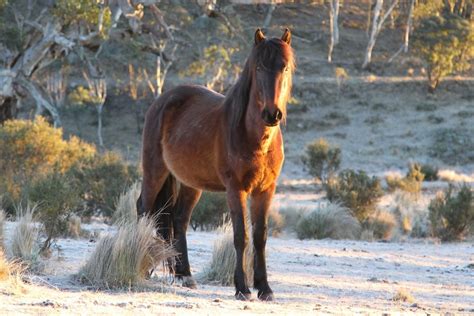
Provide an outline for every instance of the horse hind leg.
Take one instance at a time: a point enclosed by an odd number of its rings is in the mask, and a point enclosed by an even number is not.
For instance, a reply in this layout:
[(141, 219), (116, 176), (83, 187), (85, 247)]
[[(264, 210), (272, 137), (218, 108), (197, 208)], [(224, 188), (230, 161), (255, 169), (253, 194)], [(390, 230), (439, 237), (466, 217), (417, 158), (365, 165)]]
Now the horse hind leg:
[(191, 216), (193, 210), (200, 198), (202, 191), (187, 186), (181, 183), (177, 200), (174, 209), (173, 223), (174, 235), (174, 246), (179, 254), (176, 259), (175, 274), (177, 278), (182, 280), (182, 285), (191, 288), (196, 288), (197, 286), (196, 282), (192, 276), (190, 271), (190, 267), (188, 257), (186, 234), (187, 229)]

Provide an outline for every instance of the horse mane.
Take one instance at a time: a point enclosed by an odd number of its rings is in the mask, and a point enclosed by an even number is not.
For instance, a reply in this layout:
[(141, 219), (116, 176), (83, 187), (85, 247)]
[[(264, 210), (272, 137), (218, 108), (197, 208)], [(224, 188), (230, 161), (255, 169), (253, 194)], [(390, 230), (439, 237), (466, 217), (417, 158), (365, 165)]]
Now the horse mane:
[[(232, 131), (239, 126), (246, 112), (250, 97), (250, 93), (253, 76), (252, 74), (255, 67), (259, 66), (265, 69), (270, 69), (268, 65), (273, 64), (274, 60), (278, 58), (283, 58), (289, 68), (290, 73), (287, 77), (288, 90), (286, 88), (286, 94), (282, 97), (285, 105), (290, 97), (292, 82), (292, 74), (295, 68), (294, 54), (292, 48), (282, 40), (277, 38), (272, 38), (257, 45), (254, 45), (250, 55), (246, 61), (244, 68), (237, 82), (231, 87), (224, 100), (224, 105), (226, 114)], [(286, 105), (282, 110), (283, 116), (282, 120), (285, 121), (286, 117)]]

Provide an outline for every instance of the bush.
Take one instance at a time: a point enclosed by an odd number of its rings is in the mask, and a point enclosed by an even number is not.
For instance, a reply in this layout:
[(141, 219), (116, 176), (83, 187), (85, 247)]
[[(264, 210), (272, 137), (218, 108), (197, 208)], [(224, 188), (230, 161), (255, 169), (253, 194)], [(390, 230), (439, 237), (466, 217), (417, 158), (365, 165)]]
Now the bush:
[(365, 223), (364, 221), (363, 227), (372, 234), (373, 238), (387, 240), (391, 239), (393, 231), (397, 223), (395, 218), (393, 214), (387, 211), (378, 211), (367, 219)]
[(398, 192), (395, 196), (394, 200), (392, 204), (393, 206), (391, 210), (392, 214), (396, 217), (401, 233), (416, 238), (422, 238), (428, 235), (429, 226), (428, 219), (428, 211), (421, 202), (421, 205), (416, 198), (415, 200), (413, 195), (402, 192)]
[(327, 197), (331, 203), (340, 203), (351, 211), (352, 215), (356, 217), (362, 224), (375, 210), (375, 206), (379, 199), (383, 194), (383, 193), (379, 179), (375, 177), (370, 178), (364, 171), (343, 170), (337, 177), (330, 179), (325, 187)]
[(87, 203), (86, 210), (83, 215), (90, 216), (94, 211), (98, 210), (104, 215), (110, 217), (114, 210), (116, 201), (125, 190), (138, 180), (139, 176), (138, 169), (134, 166), (126, 164), (119, 155), (112, 152), (108, 152), (103, 155), (80, 161), (69, 170), (68, 175), (74, 179), (76, 183), (82, 199)]
[(67, 141), (63, 139), (62, 130), (51, 127), (43, 118), (39, 117), (35, 121), (19, 120), (10, 120), (5, 122), (0, 128), (0, 191), (6, 192), (7, 198), (4, 198), (4, 202), (10, 202), (10, 205), (5, 205), (7, 212), (13, 212), (15, 204), (19, 202), (21, 194), (21, 189), (29, 185), (33, 182), (44, 177), (51, 172), (65, 173), (70, 167), (79, 161), (93, 157), (96, 152), (94, 146), (85, 143), (81, 141), (76, 137), (72, 137)]
[(422, 183), (424, 179), (424, 175), (421, 170), (421, 165), (415, 163), (409, 166), (409, 170), (407, 174), (404, 178), (393, 176), (388, 175), (385, 179), (389, 190), (391, 193), (397, 189), (407, 192), (415, 194), (421, 192)]
[(0, 292), (4, 295), (9, 295), (22, 293), (24, 291), (22, 279), (24, 270), (24, 267), (16, 261), (8, 261), (5, 256), (4, 251), (0, 248)]
[(194, 231), (198, 228), (202, 230), (207, 230), (216, 229), (226, 221), (226, 215), (229, 213), (227, 203), (226, 196), (224, 193), (208, 192), (203, 192), (203, 193), (199, 202), (196, 206), (193, 212), (191, 219), (191, 226)]
[[(205, 270), (204, 275), (205, 280), (218, 283), (225, 286), (234, 285), (234, 274), (236, 263), (236, 253), (233, 240), (233, 231), (231, 223), (228, 223), (221, 226), (220, 231), (222, 235), (220, 238), (215, 241), (210, 266)], [(251, 234), (250, 233), (249, 243), (246, 249), (244, 257), (244, 269), (246, 272), (246, 282), (248, 285), (253, 284), (253, 268), (254, 248), (252, 242)]]
[(274, 237), (275, 237), (279, 236), (282, 232), (285, 225), (284, 219), (282, 215), (276, 210), (272, 208), (269, 212), (268, 225), (268, 234)]
[(429, 218), (431, 223), (433, 235), (439, 237), (444, 241), (458, 240), (462, 238), (474, 224), (474, 198), (472, 189), (468, 185), (464, 184), (458, 191), (456, 196), (453, 195), (454, 188), (451, 184), (448, 189), (443, 193), (439, 194), (430, 202), (429, 209)]
[(296, 232), (296, 228), (298, 223), (303, 216), (308, 212), (308, 210), (303, 208), (296, 208), (288, 207), (290, 208), (286, 208), (280, 209), (279, 213), (280, 213), (283, 219), (285, 229)]
[(424, 176), (424, 181), (437, 181), (439, 178), (438, 173), (439, 169), (436, 167), (429, 164), (422, 164), (421, 167), (421, 172)]
[(26, 191), (27, 199), (37, 205), (37, 218), (42, 224), (47, 237), (41, 250), (45, 251), (49, 249), (53, 239), (62, 235), (67, 235), (68, 227), (68, 221), (69, 217), (79, 204), (79, 194), (73, 183), (66, 177), (58, 173), (52, 173), (42, 179), (35, 181)]
[(309, 173), (317, 179), (324, 183), (328, 181), (339, 168), (341, 163), (341, 152), (340, 148), (332, 146), (324, 139), (320, 138), (311, 144), (306, 147), (306, 152), (302, 159), (303, 163), (308, 167)]
[(150, 270), (176, 255), (173, 249), (163, 240), (156, 236), (154, 222), (151, 218), (143, 217), (139, 221), (126, 223), (119, 226), (117, 232), (113, 235), (107, 235), (99, 241), (94, 251), (79, 274), (82, 281), (101, 287), (126, 287), (143, 285)]
[(452, 13), (445, 12), (442, 14), (434, 14), (420, 19), (412, 38), (413, 48), (418, 55), (427, 65), (427, 72), (430, 91), (434, 91), (438, 86), (442, 78), (456, 71), (461, 71), (469, 68), (469, 59), (474, 55), (474, 31), (470, 21)]
[(361, 228), (359, 222), (353, 217), (348, 209), (337, 204), (330, 203), (323, 206), (319, 205), (316, 209), (302, 216), (302, 217), (298, 222), (296, 228), (297, 235), (299, 239), (322, 239), (326, 238), (337, 239), (355, 239), (359, 237)]

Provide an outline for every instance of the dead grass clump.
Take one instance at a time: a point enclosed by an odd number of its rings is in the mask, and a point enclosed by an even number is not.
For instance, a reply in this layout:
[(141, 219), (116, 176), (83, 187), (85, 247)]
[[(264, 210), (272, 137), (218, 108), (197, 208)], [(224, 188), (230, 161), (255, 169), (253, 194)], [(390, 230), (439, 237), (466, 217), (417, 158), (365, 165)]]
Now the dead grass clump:
[(116, 204), (115, 211), (112, 218), (114, 223), (125, 222), (137, 222), (137, 217), (136, 206), (137, 200), (140, 194), (141, 186), (140, 182), (136, 182), (131, 185), (129, 189), (125, 192), (121, 194)]
[(354, 217), (353, 217), (348, 209), (338, 204), (333, 203), (329, 203), (326, 205), (320, 205), (314, 210), (304, 215), (299, 221), (296, 229), (297, 235), (299, 239), (322, 239), (326, 238), (339, 239), (355, 239), (359, 238), (361, 227), (358, 220)]
[(397, 220), (399, 229), (401, 234), (417, 238), (422, 238), (427, 236), (429, 232), (428, 213), (427, 209), (420, 204), (421, 202), (412, 195), (402, 191), (400, 191), (395, 194), (393, 201), (393, 206), (390, 210)]
[(84, 267), (80, 270), (80, 277), (82, 281), (101, 287), (127, 287), (144, 285), (148, 272), (159, 264), (175, 256), (175, 251), (164, 241), (156, 236), (153, 218), (143, 217), (135, 222), (125, 222), (120, 224), (117, 232), (113, 235), (108, 235), (101, 239)]
[(268, 234), (274, 237), (275, 237), (279, 236), (282, 232), (285, 225), (284, 219), (282, 215), (275, 209), (271, 208), (269, 212), (268, 227)]
[(0, 208), (0, 251), (2, 248), (3, 250), (5, 246), (4, 241), (4, 226), (5, 218), (6, 218), (4, 210)]
[(80, 217), (76, 215), (71, 215), (73, 216), (70, 216), (67, 222), (68, 226), (67, 232), (67, 236), (72, 238), (77, 239), (83, 236), (83, 232), (81, 228), (81, 219)]
[(284, 227), (286, 229), (293, 232), (296, 232), (296, 228), (299, 221), (308, 210), (304, 208), (300, 208), (288, 207), (287, 208), (283, 208), (279, 210), (280, 215), (283, 217)]
[(24, 267), (15, 261), (8, 261), (5, 256), (3, 250), (0, 250), (0, 291), (3, 294), (15, 294), (23, 292), (24, 288), (23, 289), (22, 275), (24, 271)]
[(414, 164), (409, 165), (409, 170), (406, 176), (402, 178), (400, 175), (392, 173), (393, 174), (388, 174), (385, 178), (389, 191), (392, 192), (397, 189), (414, 194), (418, 194), (421, 190), (423, 181), (425, 176), (422, 172), (422, 168), (420, 164)]
[(410, 292), (406, 289), (401, 288), (399, 289), (398, 289), (396, 294), (392, 297), (392, 301), (401, 302), (414, 303), (415, 301), (415, 299)]
[[(222, 235), (214, 244), (211, 262), (210, 266), (206, 270), (204, 274), (204, 280), (214, 282), (226, 286), (234, 284), (234, 274), (236, 263), (236, 253), (233, 240), (233, 231), (231, 223), (228, 223), (219, 228)], [(244, 267), (247, 279), (246, 281), (247, 285), (253, 284), (253, 264), (254, 250), (251, 237), (249, 243), (246, 249), (244, 257)]]
[(11, 249), (13, 257), (14, 257), (30, 265), (35, 265), (38, 261), (39, 253), (40, 251), (38, 242), (39, 236), (39, 231), (34, 222), (33, 221), (33, 215), (36, 210), (37, 206), (28, 204), (26, 207), (19, 205), (16, 210), (17, 214), (17, 225), (13, 233)]

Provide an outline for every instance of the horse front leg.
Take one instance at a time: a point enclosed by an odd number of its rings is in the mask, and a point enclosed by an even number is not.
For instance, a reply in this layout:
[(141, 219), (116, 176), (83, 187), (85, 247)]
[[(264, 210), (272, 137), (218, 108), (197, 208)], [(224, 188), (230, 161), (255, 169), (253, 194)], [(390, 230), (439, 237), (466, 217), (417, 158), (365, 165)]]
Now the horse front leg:
[(270, 203), (275, 191), (275, 185), (264, 191), (252, 192), (251, 209), (251, 216), (253, 232), (254, 258), (254, 288), (258, 290), (258, 297), (260, 300), (269, 301), (274, 299), (273, 292), (268, 284), (267, 277), (266, 267), (265, 250), (267, 238), (267, 226)]
[(236, 263), (234, 275), (234, 280), (236, 291), (235, 297), (240, 300), (249, 300), (251, 297), (251, 293), (246, 282), (246, 274), (244, 266), (245, 258), (245, 250), (248, 244), (248, 239), (246, 217), (246, 193), (238, 190), (228, 190), (227, 199), (230, 211), (233, 228), (234, 245), (236, 252)]

